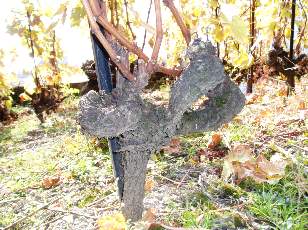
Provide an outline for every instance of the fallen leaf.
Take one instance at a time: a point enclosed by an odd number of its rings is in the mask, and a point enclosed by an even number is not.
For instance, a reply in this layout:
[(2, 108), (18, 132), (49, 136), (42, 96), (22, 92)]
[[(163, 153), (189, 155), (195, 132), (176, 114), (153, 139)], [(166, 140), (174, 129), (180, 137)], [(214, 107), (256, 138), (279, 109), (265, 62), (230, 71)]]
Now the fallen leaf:
[(199, 155), (200, 161), (201, 162), (203, 162), (207, 160), (211, 161), (215, 159), (219, 159), (225, 157), (226, 153), (227, 153), (226, 149), (213, 150), (211, 149), (199, 149), (197, 152), (198, 157)]
[(210, 143), (208, 144), (208, 148), (213, 149), (219, 145), (220, 144), (222, 140), (222, 136), (220, 134), (216, 133), (217, 134), (212, 135)]
[(288, 163), (281, 155), (277, 153), (271, 157), (270, 161), (261, 153), (255, 160), (248, 145), (239, 145), (234, 148), (225, 158), (223, 167), (222, 178), (228, 180), (232, 174), (236, 177), (236, 182), (239, 183), (243, 180), (249, 177), (260, 183), (264, 182), (271, 183), (275, 183), (279, 181), (285, 174), (285, 168)]
[(252, 94), (248, 94), (246, 97), (246, 105), (254, 104), (257, 100), (259, 97), (259, 95), (254, 93), (250, 93)]
[(146, 192), (149, 192), (153, 190), (155, 183), (154, 179), (152, 178), (148, 179), (146, 179), (145, 184), (145, 188), (144, 188)]
[(288, 94), (288, 88), (284, 86), (280, 88), (277, 94), (279, 95), (277, 96), (281, 96), (286, 97)]
[(196, 164), (200, 163), (200, 156), (198, 155), (194, 155), (190, 158), (189, 162), (193, 165), (198, 165)]
[(306, 108), (305, 102), (302, 100), (301, 100), (298, 105), (298, 110), (305, 110)]
[(120, 213), (114, 213), (116, 214), (108, 215), (104, 216), (100, 218), (97, 222), (99, 228), (97, 229), (102, 230), (125, 230), (127, 226), (126, 227), (126, 222), (124, 216)]
[(150, 224), (147, 229), (148, 230), (155, 230), (163, 228), (162, 227), (162, 225), (158, 223), (150, 223)]
[(263, 109), (260, 113), (260, 115), (263, 119), (263, 117), (267, 117), (271, 115), (271, 111), (268, 109), (264, 110)]
[(150, 208), (144, 213), (143, 220), (144, 220), (150, 223), (154, 223), (156, 218), (156, 214), (157, 210), (154, 208)]
[(20, 102), (22, 102), (23, 104), (23, 102), (32, 100), (30, 96), (25, 93), (21, 93), (19, 96)]
[(223, 178), (226, 180), (228, 180), (231, 175), (235, 173), (233, 165), (233, 162), (238, 162), (243, 163), (245, 162), (253, 159), (249, 145), (242, 144), (234, 147), (229, 154), (225, 157), (224, 162), (222, 174), (222, 178)]
[(230, 24), (231, 32), (232, 36), (240, 43), (247, 44), (248, 40), (248, 31), (245, 20), (239, 16), (238, 17), (237, 15), (232, 17), (232, 20)]
[(171, 154), (177, 154), (181, 152), (181, 142), (179, 138), (173, 138), (172, 140), (171, 138), (170, 144), (167, 146), (162, 147), (162, 150), (165, 152), (167, 152)]
[[(274, 155), (276, 157), (271, 158), (271, 161), (269, 161), (265, 158), (263, 154), (261, 154), (257, 157), (256, 162), (258, 168), (259, 178), (263, 179), (270, 183), (274, 183), (279, 181), (278, 180), (282, 178), (285, 174), (285, 168), (287, 164), (287, 161), (283, 160), (282, 158), (278, 158), (278, 157)], [(259, 175), (262, 174), (262, 176)]]
[(233, 171), (234, 173), (237, 177), (236, 182), (237, 184), (241, 182), (243, 180), (248, 177), (253, 177), (255, 169), (255, 165), (254, 165), (249, 162), (242, 163), (242, 164), (238, 162), (234, 162), (233, 165)]
[(272, 155), (270, 159), (270, 163), (271, 161), (280, 171), (284, 170), (287, 165), (288, 165), (288, 161), (284, 159), (280, 153), (275, 153), (277, 154)]
[(42, 183), (42, 187), (46, 189), (48, 189), (54, 186), (56, 186), (60, 184), (60, 176), (58, 175), (56, 176), (48, 176), (43, 179)]

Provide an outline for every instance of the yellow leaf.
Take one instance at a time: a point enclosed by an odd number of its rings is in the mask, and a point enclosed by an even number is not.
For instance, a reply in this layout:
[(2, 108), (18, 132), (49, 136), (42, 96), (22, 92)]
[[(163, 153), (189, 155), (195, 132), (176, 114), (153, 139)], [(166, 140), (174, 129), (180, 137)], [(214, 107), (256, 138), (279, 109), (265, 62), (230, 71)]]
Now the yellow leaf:
[(290, 38), (291, 33), (291, 29), (289, 27), (285, 29), (285, 36), (286, 38)]
[(11, 109), (12, 107), (12, 100), (5, 100), (5, 106), (7, 109)]
[(246, 66), (248, 63), (248, 54), (245, 52), (241, 52), (238, 56), (234, 61), (234, 63), (237, 67)]
[(220, 42), (224, 41), (224, 32), (222, 28), (220, 27), (222, 26), (215, 26), (214, 30), (213, 31), (213, 37), (216, 42)]
[(125, 230), (126, 228), (126, 224), (124, 216), (120, 213), (116, 213), (111, 215), (101, 217), (97, 222), (98, 224), (99, 230)]
[(208, 2), (209, 6), (215, 9), (218, 7), (218, 0), (209, 0)]
[(142, 23), (141, 19), (138, 17), (137, 16), (133, 22), (133, 25), (137, 27), (140, 27)]
[(154, 37), (152, 37), (148, 42), (148, 43), (152, 49), (154, 47), (154, 43), (155, 43)]
[(236, 38), (237, 42), (247, 44), (248, 42), (248, 28), (244, 20), (238, 16), (233, 16), (231, 23), (230, 22), (231, 33), (235, 40)]
[(242, 69), (246, 69), (250, 67), (253, 63), (254, 59), (252, 55), (249, 52), (249, 54), (245, 52), (240, 52), (240, 53), (234, 60), (234, 64), (235, 66), (240, 68)]
[(202, 13), (201, 8), (195, 8), (193, 11), (193, 16), (198, 17), (202, 14), (200, 13)]

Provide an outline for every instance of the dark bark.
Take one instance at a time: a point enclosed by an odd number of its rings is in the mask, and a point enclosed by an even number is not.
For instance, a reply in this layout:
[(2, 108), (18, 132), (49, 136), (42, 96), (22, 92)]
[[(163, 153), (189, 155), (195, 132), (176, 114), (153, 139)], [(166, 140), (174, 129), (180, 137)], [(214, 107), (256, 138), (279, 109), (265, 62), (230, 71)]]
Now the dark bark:
[(35, 58), (34, 43), (32, 35), (31, 20), (31, 15), (29, 11), (27, 11), (28, 25), (29, 36), (28, 40), (29, 38), (29, 43), (31, 50), (31, 54), (33, 59), (34, 65), (34, 81), (36, 85), (37, 88), (40, 88), (41, 86), (41, 85), (38, 75), (37, 71), (37, 67), (36, 63)]
[[(296, 0), (292, 0), (292, 10), (291, 23), (291, 27), (290, 44), (290, 61), (293, 62), (294, 56), (294, 29), (295, 25), (296, 7)], [(294, 91), (295, 85), (295, 76), (290, 74), (288, 75), (287, 76), (287, 81), (289, 88), (289, 94), (292, 91)]]
[[(252, 48), (254, 43), (255, 37), (255, 10), (256, 6), (255, 4), (255, 0), (251, 0), (250, 3), (250, 12), (251, 10), (250, 17), (250, 49)], [(252, 65), (249, 70), (248, 78), (247, 80), (247, 84), (246, 93), (252, 93), (253, 91), (253, 83), (254, 69), (254, 65)], [(253, 53), (252, 49), (251, 52)]]

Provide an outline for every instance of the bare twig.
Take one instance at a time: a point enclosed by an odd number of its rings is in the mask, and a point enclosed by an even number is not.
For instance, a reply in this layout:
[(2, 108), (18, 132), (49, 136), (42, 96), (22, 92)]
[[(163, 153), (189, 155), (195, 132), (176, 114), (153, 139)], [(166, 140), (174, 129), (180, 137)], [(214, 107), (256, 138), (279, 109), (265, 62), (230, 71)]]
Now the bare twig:
[(92, 33), (93, 33), (103, 46), (109, 55), (112, 61), (117, 65), (119, 69), (122, 73), (128, 80), (133, 81), (135, 80), (134, 76), (131, 73), (128, 68), (125, 67), (118, 58), (117, 55), (101, 31), (98, 24), (96, 22), (96, 18), (92, 11), (91, 7), (88, 1), (89, 0), (82, 0), (83, 4), (88, 17), (88, 18)]
[[(53, 223), (62, 218), (63, 218), (63, 215), (61, 215), (56, 218), (51, 220), (46, 223), (42, 223), (45, 225), (43, 226), (47, 226), (43, 229), (47, 229), (45, 228), (47, 227), (52, 223)], [(65, 213), (64, 215), (66, 215)]]
[[(152, 4), (153, 0), (150, 0), (150, 4), (147, 15), (146, 23), (150, 22), (149, 21), (150, 14), (152, 6)], [(147, 29), (145, 28), (144, 36), (143, 41), (142, 50), (144, 50), (146, 39), (147, 33)]]
[(116, 28), (120, 27), (119, 26), (119, 21), (120, 21), (119, 17), (118, 8), (118, 4), (117, 0), (115, 0), (115, 6), (116, 20)]
[(163, 0), (164, 4), (169, 8), (173, 15), (177, 23), (180, 28), (185, 40), (188, 46), (189, 42), (190, 44), (191, 39), (191, 35), (189, 30), (186, 26), (180, 15), (173, 2), (173, 0)]
[[(93, 7), (92, 11), (99, 24), (108, 32), (117, 39), (120, 44), (125, 47), (131, 52), (135, 54), (141, 59), (145, 61), (146, 63), (150, 60), (149, 59), (143, 52), (139, 47), (134, 44), (129, 42), (121, 32), (116, 30), (111, 23), (108, 22), (106, 18), (102, 15), (100, 15), (99, 11), (97, 8), (97, 4), (91, 3), (97, 1), (95, 0), (90, 0), (90, 11)], [(181, 72), (183, 70), (177, 69), (170, 69), (160, 66), (156, 66), (156, 70), (157, 72), (161, 72), (167, 75), (172, 76), (178, 76)], [(88, 17), (92, 17), (93, 19), (93, 15), (88, 15)]]
[(31, 20), (31, 15), (29, 11), (27, 11), (28, 25), (29, 36), (31, 52), (34, 64), (34, 81), (36, 85), (36, 87), (40, 88), (41, 86), (40, 80), (38, 76), (37, 64), (36, 63), (35, 58), (34, 43), (32, 35)]
[(137, 39), (136, 38), (136, 36), (133, 31), (129, 20), (128, 9), (128, 5), (127, 0), (124, 0), (125, 9), (126, 13), (126, 24), (128, 27), (131, 33), (133, 40)]
[(15, 202), (21, 200), (20, 198), (15, 198), (17, 199), (12, 199), (8, 200), (0, 201), (0, 206), (4, 204), (9, 203)]
[(154, 174), (154, 176), (157, 176), (163, 179), (173, 183), (177, 185), (177, 186), (181, 183), (176, 181), (175, 181), (166, 177), (159, 174)]
[(110, 197), (116, 194), (116, 192), (112, 193), (102, 198), (91, 203), (86, 206), (87, 207), (91, 207), (96, 205), (100, 203)]
[(4, 230), (12, 229), (17, 225), (22, 222), (26, 219), (32, 216), (38, 212), (43, 209), (45, 209), (52, 204), (60, 199), (61, 198), (58, 198), (48, 203), (43, 205), (34, 211), (19, 219), (10, 225), (4, 228)]
[[(308, 153), (308, 148), (304, 148), (300, 146), (294, 144), (288, 143), (288, 145), (290, 145), (299, 149), (307, 153)], [(289, 139), (282, 137), (277, 137), (280, 139), (285, 140), (283, 141), (288, 141)]]
[(154, 0), (155, 11), (156, 19), (156, 37), (154, 46), (150, 61), (148, 63), (146, 69), (148, 73), (152, 73), (156, 65), (158, 56), (162, 41), (163, 37), (162, 21), (161, 12), (160, 0)]
[(114, 205), (102, 208), (98, 208), (99, 211), (107, 211), (112, 209), (117, 208), (117, 209), (121, 207), (121, 205), (117, 204), (115, 205)]
[(301, 41), (305, 34), (305, 32), (307, 24), (308, 19), (307, 14), (301, 0), (299, 0), (299, 4), (303, 12), (305, 20), (303, 28), (302, 28), (300, 33), (299, 34), (298, 45), (297, 43), (295, 51), (296, 50), (298, 52), (299, 52), (300, 48)]
[[(296, 8), (296, 0), (292, 0), (292, 8), (291, 23), (291, 27), (290, 44), (290, 51), (289, 56), (291, 61), (293, 61), (294, 51), (294, 46), (293, 48), (294, 43), (294, 39), (295, 29), (294, 31), (295, 25)], [(295, 87), (294, 86), (290, 84), (291, 87)]]
[[(255, 18), (255, 14), (256, 4), (255, 0), (250, 0), (250, 50), (253, 47), (255, 39), (255, 25), (256, 23)], [(253, 89), (253, 79), (254, 69), (254, 65), (250, 65), (252, 66), (250, 67), (247, 81), (247, 86), (246, 93), (252, 93)], [(254, 52), (251, 50), (251, 52), (254, 57)]]
[(181, 186), (188, 175), (189, 173), (189, 171), (187, 171), (183, 177), (180, 182), (177, 186), (178, 189), (180, 186)]
[(81, 216), (86, 217), (91, 219), (95, 219), (95, 220), (99, 217), (95, 217), (80, 213), (72, 211), (70, 211), (59, 209), (54, 209), (48, 208), (46, 207), (45, 209), (50, 211), (59, 212), (64, 214), (68, 214)]

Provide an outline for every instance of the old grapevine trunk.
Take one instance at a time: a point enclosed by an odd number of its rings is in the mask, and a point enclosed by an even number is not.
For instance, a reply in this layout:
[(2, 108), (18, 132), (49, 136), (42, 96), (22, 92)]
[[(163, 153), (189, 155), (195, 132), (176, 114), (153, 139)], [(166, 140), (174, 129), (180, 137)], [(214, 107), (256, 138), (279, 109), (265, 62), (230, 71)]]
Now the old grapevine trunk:
[[(215, 48), (210, 44), (196, 39), (188, 49), (187, 56), (190, 60), (190, 64), (171, 88), (170, 98), (168, 107), (155, 105), (141, 97), (141, 91), (145, 87), (148, 77), (144, 69), (139, 66), (137, 77), (137, 82), (133, 83), (126, 81), (122, 82), (121, 88), (115, 88), (111, 94), (104, 91), (98, 93), (91, 91), (81, 99), (80, 104), (79, 123), (85, 131), (95, 136), (111, 138), (117, 137), (118, 147), (116, 151), (121, 155), (121, 166), (123, 170), (123, 183), (122, 200), (124, 204), (123, 212), (128, 219), (135, 221), (141, 218), (143, 209), (144, 187), (147, 163), (150, 155), (168, 143), (172, 136), (212, 130), (229, 121), (243, 108), (245, 100), (244, 96), (236, 85), (225, 75), (223, 66), (215, 53)], [(208, 98), (203, 108), (196, 110), (191, 109), (193, 103), (203, 96)]]

